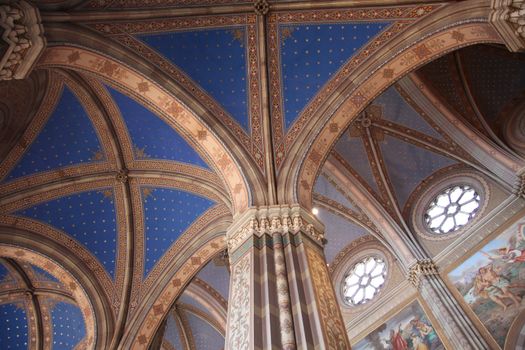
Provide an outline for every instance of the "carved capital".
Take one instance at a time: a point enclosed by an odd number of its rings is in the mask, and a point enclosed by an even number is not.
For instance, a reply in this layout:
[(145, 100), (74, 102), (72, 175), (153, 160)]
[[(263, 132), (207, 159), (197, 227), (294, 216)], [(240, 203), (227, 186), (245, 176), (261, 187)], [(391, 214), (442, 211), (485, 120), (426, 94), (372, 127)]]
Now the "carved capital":
[(525, 50), (525, 0), (492, 0), (491, 4), (492, 10), (489, 19), (504, 41), (509, 50), (516, 52)]
[(288, 206), (284, 205), (281, 206), (273, 206), (253, 208), (248, 209), (243, 215), (236, 219), (234, 223), (227, 232), (228, 250), (232, 253), (247, 240), (250, 236), (254, 235), (259, 237), (265, 234), (283, 234), (287, 233), (296, 234), (300, 232), (304, 233), (321, 245), (325, 243), (324, 234), (324, 229), (317, 219), (304, 209), (297, 205)]
[(0, 5), (0, 80), (22, 79), (26, 78), (43, 50), (45, 46), (45, 39), (43, 35), (43, 28), (38, 9), (27, 2), (22, 0), (16, 1), (3, 1)]
[(408, 280), (415, 286), (413, 287), (419, 288), (421, 276), (436, 275), (438, 274), (438, 269), (433, 260), (429, 259), (423, 259), (418, 261), (410, 267), (408, 274)]

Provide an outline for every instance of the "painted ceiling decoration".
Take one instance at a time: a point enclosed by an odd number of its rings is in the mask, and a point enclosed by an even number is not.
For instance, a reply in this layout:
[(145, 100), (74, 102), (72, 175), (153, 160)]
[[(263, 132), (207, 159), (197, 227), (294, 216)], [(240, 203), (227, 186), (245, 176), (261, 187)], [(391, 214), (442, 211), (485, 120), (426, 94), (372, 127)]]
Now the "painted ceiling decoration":
[(177, 82), (191, 95), (202, 104), (232, 132), (234, 136), (250, 153), (258, 166), (263, 170), (263, 148), (260, 99), (260, 78), (258, 73), (256, 27), (255, 15), (191, 17), (139, 21), (102, 23), (90, 24), (93, 28), (130, 48), (155, 65), (172, 79)]
[[(354, 248), (376, 246), (390, 253), (388, 271), (398, 271), (396, 288), (410, 287), (407, 275), (421, 258), (450, 244), (453, 240), (428, 248), (409, 225), (412, 211), (426, 185), (446, 173), (465, 170), (494, 181), (491, 164), (510, 170), (512, 180), (523, 180), (518, 171), (525, 163), (505, 143), (498, 131), (505, 113), (525, 95), (523, 56), (503, 55), (499, 46), (485, 43), (499, 40), (485, 18), (451, 19), (448, 28), (437, 25), (449, 6), (460, 7), (473, 1), (396, 5), (395, 1), (362, 7), (351, 1), (269, 1), (269, 13), (245, 0), (42, 0), (41, 11), (49, 42), (26, 84), (13, 83), (13, 91), (29, 95), (26, 109), (6, 102), (0, 85), (0, 127), (19, 114), (24, 115), (8, 139), (0, 136), (0, 189), (0, 238), (9, 237), (0, 243), (0, 348), (54, 349), (109, 348), (171, 350), (175, 349), (220, 350), (225, 348), (230, 290), (236, 272), (229, 231), (247, 209), (298, 203), (324, 224), (324, 255), (302, 261), (306, 269), (320, 266), (318, 278), (329, 282), (330, 274), (345, 265)], [(417, 66), (451, 50), (480, 41), (486, 44), (455, 51), (409, 74)], [(492, 185), (502, 199), (515, 188), (496, 179)], [(390, 294), (392, 305), (381, 318), (408, 302)], [(367, 322), (354, 322), (369, 333), (376, 321)], [(445, 116), (444, 105), (455, 110), (453, 118)], [(482, 155), (495, 155), (494, 163), (484, 163)], [(343, 314), (345, 322), (361, 312)], [(475, 143), (473, 151), (462, 138)], [(467, 131), (456, 126), (465, 121)]]
[(172, 189), (146, 187), (142, 187), (142, 202), (144, 207), (145, 241), (145, 252), (144, 277), (148, 274), (156, 263), (164, 253), (190, 226), (197, 218), (205, 213), (214, 203), (214, 202), (206, 198), (188, 192)]
[(15, 212), (14, 215), (18, 217), (32, 219), (48, 225), (64, 233), (82, 244), (82, 246), (97, 258), (111, 278), (115, 278), (118, 241), (115, 204), (114, 203), (114, 191), (110, 188), (102, 188), (95, 191), (89, 191), (67, 196), (46, 202)]
[[(230, 130), (264, 172), (263, 162), (262, 117), (260, 90), (261, 86), (257, 57), (258, 44), (255, 15), (218, 15), (214, 16), (184, 17), (159, 20), (125, 21), (115, 21), (104, 23), (89, 23), (90, 27), (128, 47), (153, 63), (177, 82), (191, 95), (203, 105)], [(269, 72), (270, 98), (274, 148), (276, 152), (276, 163), (279, 167), (288, 149), (297, 135), (328, 95), (344, 83), (346, 78), (370, 55), (401, 31), (417, 20), (438, 9), (440, 5), (426, 5), (376, 9), (311, 11), (307, 12), (277, 13), (270, 15), (268, 21)], [(310, 73), (310, 69), (316, 69), (316, 73)]]
[(451, 167), (471, 158), (422, 111), (410, 99), (398, 85), (388, 89), (376, 99), (342, 136), (335, 146), (332, 152), (333, 159), (352, 176), (389, 211), (394, 214), (391, 204), (393, 201), (402, 213), (413, 191), (427, 178), (438, 171)]
[(134, 160), (146, 160), (150, 159), (169, 160), (195, 165), (209, 170), (208, 166), (200, 156), (187, 142), (184, 138), (147, 108), (124, 94), (112, 88), (107, 87), (124, 121), (131, 139)]
[[(81, 163), (102, 162), (107, 159), (93, 125), (84, 107), (77, 96), (68, 86), (64, 86), (54, 111), (47, 117), (43, 127), (16, 165), (6, 177), (4, 181), (11, 181), (20, 177), (31, 175), (39, 172), (48, 171), (63, 167), (77, 165)], [(35, 133), (39, 130), (35, 127), (31, 132)]]
[[(41, 324), (44, 335), (44, 343), (47, 348), (67, 350), (65, 349), (82, 348), (81, 343), (85, 341), (86, 329), (83, 314), (70, 293), (56, 277), (41, 268), (21, 260), (9, 259), (0, 259), (0, 271), (10, 271), (11, 278), (17, 281), (16, 285), (4, 282), (0, 284), (0, 343), (4, 349), (30, 349), (35, 348), (37, 324)], [(26, 293), (27, 288), (33, 290), (37, 302), (31, 302)]]

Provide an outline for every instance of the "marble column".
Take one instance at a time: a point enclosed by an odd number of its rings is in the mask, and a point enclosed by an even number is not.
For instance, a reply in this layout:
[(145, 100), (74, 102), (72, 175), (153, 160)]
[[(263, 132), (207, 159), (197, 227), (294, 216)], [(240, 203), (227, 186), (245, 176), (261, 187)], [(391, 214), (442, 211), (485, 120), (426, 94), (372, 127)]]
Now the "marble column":
[(418, 261), (410, 268), (408, 279), (417, 288), (431, 310), (433, 315), (438, 321), (448, 340), (454, 349), (489, 349), (490, 347), (481, 335), (473, 323), (465, 314), (443, 281), (434, 262), (430, 259), (423, 259)]
[(227, 233), (231, 272), (226, 349), (231, 350), (258, 349), (350, 349), (349, 343), (324, 256), (323, 249), (324, 238), (322, 224), (311, 214), (297, 205), (280, 205), (267, 207), (251, 208), (237, 218)]

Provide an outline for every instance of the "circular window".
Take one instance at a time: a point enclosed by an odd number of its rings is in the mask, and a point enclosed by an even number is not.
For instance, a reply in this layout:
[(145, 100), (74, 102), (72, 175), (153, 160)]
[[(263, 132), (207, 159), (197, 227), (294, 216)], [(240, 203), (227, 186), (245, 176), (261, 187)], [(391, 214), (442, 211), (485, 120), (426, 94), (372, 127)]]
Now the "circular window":
[(456, 231), (470, 222), (475, 216), (480, 206), (480, 196), (474, 188), (468, 185), (457, 185), (448, 188), (437, 195), (428, 206), (424, 214), (424, 220), (429, 230), (438, 235), (451, 233)]
[(346, 275), (343, 280), (343, 298), (346, 304), (354, 306), (364, 304), (375, 297), (385, 282), (387, 270), (384, 259), (377, 257), (367, 257), (354, 265)]

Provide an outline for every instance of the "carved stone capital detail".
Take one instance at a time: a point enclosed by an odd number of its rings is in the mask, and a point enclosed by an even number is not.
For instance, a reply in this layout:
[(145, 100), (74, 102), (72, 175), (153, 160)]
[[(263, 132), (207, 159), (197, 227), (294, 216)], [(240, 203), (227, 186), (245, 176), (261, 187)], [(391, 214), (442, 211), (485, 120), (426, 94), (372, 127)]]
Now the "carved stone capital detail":
[(0, 6), (0, 80), (22, 79), (26, 78), (43, 50), (45, 46), (45, 39), (43, 36), (43, 29), (38, 9), (24, 0), (3, 2)]
[(492, 0), (491, 4), (492, 10), (489, 19), (500, 35), (509, 49), (512, 51), (525, 51), (525, 0)]
[(438, 269), (436, 265), (433, 260), (429, 259), (421, 259), (423, 260), (418, 260), (415, 264), (410, 267), (408, 274), (408, 280), (415, 286), (413, 287), (419, 288), (421, 276), (438, 275)]
[(304, 209), (297, 205), (282, 205), (280, 206), (273, 206), (253, 208), (248, 209), (245, 213), (238, 217), (227, 232), (228, 249), (231, 253), (244, 243), (250, 236), (254, 235), (259, 237), (265, 234), (269, 235), (290, 233), (295, 234), (302, 232), (306, 234), (316, 242), (321, 245), (325, 243), (324, 234), (324, 228), (315, 217)]

